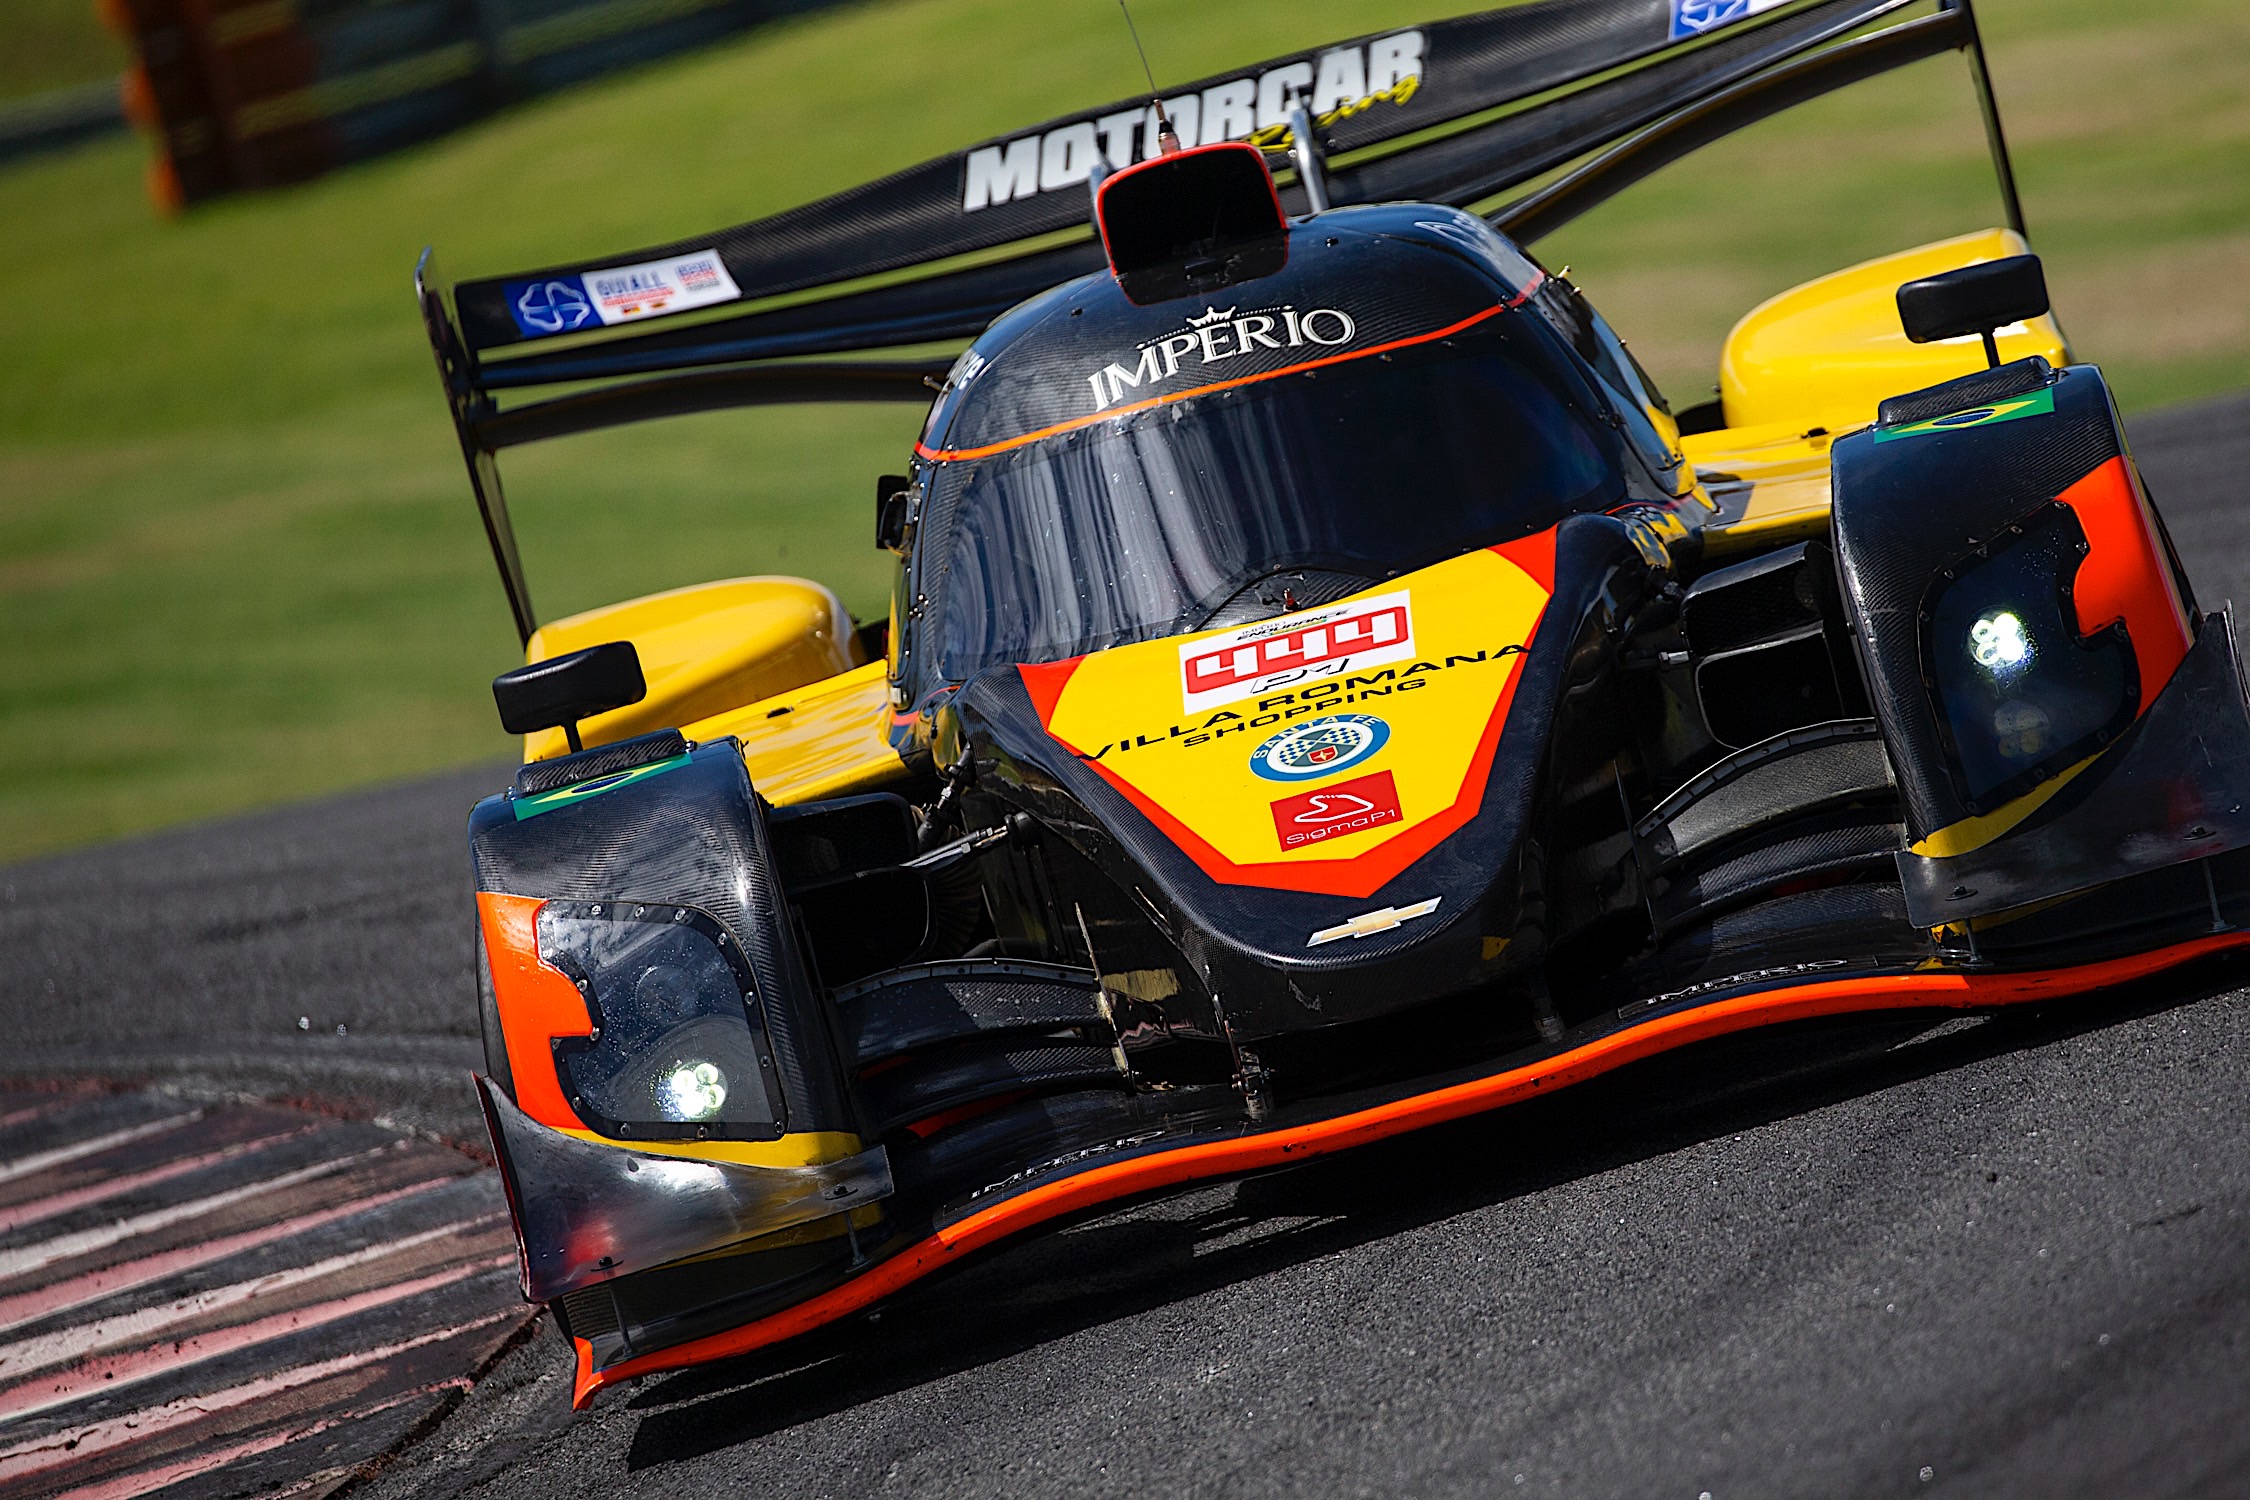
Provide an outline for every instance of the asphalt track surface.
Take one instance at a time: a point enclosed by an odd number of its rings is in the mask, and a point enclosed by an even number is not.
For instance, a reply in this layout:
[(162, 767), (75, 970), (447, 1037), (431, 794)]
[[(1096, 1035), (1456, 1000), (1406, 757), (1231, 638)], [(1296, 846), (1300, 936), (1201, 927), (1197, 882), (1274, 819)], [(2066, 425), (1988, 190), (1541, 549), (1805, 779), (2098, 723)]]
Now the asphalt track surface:
[[(1664, 1060), (1530, 1107), (1273, 1176), (1132, 1208), (987, 1258), (862, 1320), (766, 1356), (642, 1382), (570, 1415), (561, 1342), (544, 1329), (360, 1492), (373, 1495), (600, 1496), (975, 1494), (1773, 1496), (2250, 1495), (2250, 965), (2221, 965), (2089, 999), (2001, 1015), (1793, 1032)], [(479, 1134), (462, 1076), (475, 1061), (462, 813), (497, 767), (0, 869), (0, 1074), (148, 1078), (171, 1087), (318, 1099), (456, 1140)], [(2250, 596), (2250, 395), (2153, 414), (2133, 424), (2138, 453), (2207, 607)]]

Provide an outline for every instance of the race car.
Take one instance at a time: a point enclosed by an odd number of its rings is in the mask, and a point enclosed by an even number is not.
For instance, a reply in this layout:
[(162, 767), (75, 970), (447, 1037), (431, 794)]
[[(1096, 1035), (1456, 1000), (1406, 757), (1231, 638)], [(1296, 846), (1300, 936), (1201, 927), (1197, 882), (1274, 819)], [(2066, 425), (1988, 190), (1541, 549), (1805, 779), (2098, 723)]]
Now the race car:
[[(1977, 1008), (2086, 992), (2243, 944), (2250, 894), (2250, 720), (2228, 617), (2200, 613), (2096, 367), (2072, 362), (2027, 242), (1968, 0), (1548, 0), (1319, 48), (994, 140), (830, 200), (698, 240), (447, 288), (423, 260), (417, 291), (526, 659), (493, 686), (526, 763), (471, 815), (486, 1113), (516, 1223), (525, 1297), (549, 1305), (577, 1351), (576, 1391), (762, 1348), (852, 1315), (1007, 1238), (1183, 1185), (1275, 1168), (1502, 1106), (1723, 1034), (1858, 1013)], [(1755, 308), (1726, 341), (1717, 399), (1674, 414), (1601, 313), (1525, 245), (1702, 142), (1845, 83), (1955, 49), (1979, 86), (2007, 224), (1826, 275)], [(541, 623), (519, 564), (494, 460), (506, 446), (686, 411), (828, 399), (926, 404), (914, 453), (876, 484), (876, 542), (898, 559), (888, 620), (860, 625), (816, 582), (729, 578)]]

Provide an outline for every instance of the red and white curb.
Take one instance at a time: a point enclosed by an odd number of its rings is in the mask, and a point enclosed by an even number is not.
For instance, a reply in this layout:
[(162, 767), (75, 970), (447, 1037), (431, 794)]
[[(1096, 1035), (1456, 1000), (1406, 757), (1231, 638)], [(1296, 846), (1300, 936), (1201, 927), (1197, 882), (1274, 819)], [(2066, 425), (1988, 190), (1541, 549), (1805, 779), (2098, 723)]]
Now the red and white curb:
[(154, 1094), (54, 1095), (0, 1091), (0, 1499), (120, 1500), (142, 1495), (322, 1494), (347, 1484), (448, 1405), (531, 1318), (519, 1295), (505, 1203), (496, 1175), (462, 1154), (373, 1123), (340, 1121), (264, 1104), (198, 1105)]

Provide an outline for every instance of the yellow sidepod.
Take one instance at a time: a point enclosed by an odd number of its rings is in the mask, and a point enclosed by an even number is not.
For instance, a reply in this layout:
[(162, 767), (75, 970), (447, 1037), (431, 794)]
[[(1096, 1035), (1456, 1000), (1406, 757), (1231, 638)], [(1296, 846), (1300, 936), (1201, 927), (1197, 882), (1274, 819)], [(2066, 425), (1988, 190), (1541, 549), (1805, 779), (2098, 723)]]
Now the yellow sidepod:
[(1679, 446), (1709, 491), (1718, 513), (1704, 527), (1704, 555), (1714, 561), (1755, 549), (1785, 545), (1827, 532), (1831, 505), (1829, 448), (1832, 440), (1827, 434), (1808, 436), (1791, 425), (1773, 424), (1686, 435)]
[[(1820, 427), (1834, 433), (1871, 423), (1880, 400), (1986, 368), (1981, 340), (1973, 335), (1918, 346), (1905, 338), (1894, 299), (1899, 284), (1948, 270), (2026, 253), (2026, 242), (2011, 230), (1991, 229), (1906, 250), (1838, 271), (1784, 292), (1750, 311), (1728, 335), (1721, 360), (1721, 394), (1727, 426), (1735, 428), (1774, 426), (1801, 434)], [(2063, 334), (2051, 314), (1999, 330), (1997, 344), (2003, 361), (2039, 355), (2058, 365), (2071, 360)]]
[[(653, 730), (684, 725), (845, 673), (862, 662), (849, 617), (832, 591), (806, 579), (774, 576), (740, 578), (685, 587), (574, 615), (539, 627), (526, 647), (526, 662), (536, 662), (607, 641), (631, 640), (639, 655), (649, 694), (640, 702), (586, 721), (579, 726), (586, 745), (609, 743)], [(538, 760), (566, 753), (562, 731), (548, 730), (525, 736), (525, 760)]]
[(754, 786), (770, 803), (789, 804), (879, 790), (907, 774), (904, 764), (890, 742), (891, 713), (885, 660), (876, 660), (842, 675), (683, 726), (687, 738), (699, 742), (730, 735), (737, 737)]

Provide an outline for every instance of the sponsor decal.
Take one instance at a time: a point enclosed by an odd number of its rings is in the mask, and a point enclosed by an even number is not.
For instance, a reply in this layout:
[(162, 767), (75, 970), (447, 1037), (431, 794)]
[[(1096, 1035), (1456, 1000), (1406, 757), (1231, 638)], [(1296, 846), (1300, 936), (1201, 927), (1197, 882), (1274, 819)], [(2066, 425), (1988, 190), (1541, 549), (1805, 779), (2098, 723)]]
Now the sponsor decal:
[(509, 306), (521, 333), (531, 338), (574, 331), (594, 321), (593, 307), (576, 277), (523, 283), (510, 283), (505, 289)]
[(1233, 359), (1289, 349), (1336, 349), (1351, 343), (1359, 328), (1352, 314), (1332, 307), (1302, 310), (1287, 305), (1248, 312), (1206, 306), (1204, 313), (1186, 318), (1184, 329), (1139, 345), (1129, 360), (1115, 360), (1086, 377), (1097, 413), (1126, 400), (1129, 393), (1155, 395), (1159, 387), (1187, 370), (1192, 378), (1205, 376), (1212, 367)]
[(1310, 937), (1307, 946), (1320, 946), (1337, 940), (1362, 938), (1393, 930), (1407, 921), (1428, 915), (1436, 910), (1442, 898), (1431, 898), (1405, 907), (1389, 906), (1354, 917), (1341, 924), (1314, 932)]
[(1390, 738), (1390, 726), (1382, 719), (1366, 714), (1341, 714), (1312, 719), (1269, 738), (1250, 753), (1250, 767), (1258, 776), (1275, 781), (1303, 781), (1328, 776), (1362, 763), (1378, 752)]
[(668, 759), (545, 792), (512, 798), (514, 814), (519, 821), (583, 802), (631, 784), (687, 765), (690, 757), (684, 753)]
[[(1525, 667), (1526, 647), (1550, 601), (1552, 531), (1509, 549), (1477, 549), (1376, 588), (1410, 594), (1415, 656), (1371, 669), (1320, 675), (1206, 711), (1175, 715), (1185, 682), (1179, 637), (1118, 646), (1066, 662), (1020, 668), (1028, 705), (1053, 741), (1053, 756), (1071, 755), (1126, 799), (1196, 865), (1222, 884), (1327, 894), (1333, 902), (1306, 915), (1300, 933), (1386, 901), (1420, 899), (1413, 887), (1392, 884), (1408, 866), (1478, 815), (1494, 759), (1516, 754), (1505, 746), (1508, 708)], [(1280, 800), (1328, 790), (1387, 771), (1400, 818), (1313, 847), (1281, 848), (1273, 806)], [(1267, 623), (1284, 634), (1337, 607), (1328, 605)], [(1054, 768), (1076, 782), (1077, 767), (1063, 761)], [(1362, 606), (1375, 602), (1373, 591), (1350, 602)], [(1374, 749), (1378, 722), (1388, 739)]]
[[(1317, 56), (1216, 83), (1198, 92), (1164, 100), (1163, 110), (1184, 147), (1242, 139), (1272, 150), (1289, 144), (1288, 114), (1299, 97), (1322, 129), (1381, 105), (1404, 106), (1419, 90), (1424, 74), (1425, 33), (1410, 29), (1365, 44), (1330, 48)], [(1081, 191), (1097, 160), (1115, 171), (1157, 154), (1156, 108), (1144, 106), (1058, 124), (1048, 130), (969, 150), (964, 162), (962, 207), (965, 214), (1055, 191)]]
[(595, 325), (608, 326), (737, 299), (740, 291), (713, 248), (687, 256), (504, 285), (504, 294), (519, 331), (529, 338), (572, 332)]
[(1448, 654), (1437, 660), (1415, 660), (1402, 667), (1387, 665), (1361, 671), (1356, 656), (1349, 675), (1338, 677), (1321, 668), (1302, 674), (1314, 680), (1299, 688), (1265, 693), (1238, 709), (1222, 707), (1210, 713), (1170, 724), (1160, 731), (1131, 734), (1104, 743), (1097, 751), (1075, 751), (1083, 760), (1100, 761), (1108, 755), (1169, 744), (1190, 748), (1209, 746), (1229, 735), (1263, 729), (1311, 714), (1330, 713), (1349, 704), (1420, 690), (1438, 674), (1463, 666), (1502, 662), (1525, 651), (1519, 643), (1494, 648)]
[(1414, 648), (1410, 591), (1397, 591), (1361, 600), (1284, 616), (1182, 644), (1179, 648), (1184, 711), (1193, 714), (1247, 699), (1317, 677), (1334, 677), (1413, 658)]
[(1670, 0), (1671, 23), (1669, 37), (1676, 41), (1701, 35), (1788, 4), (1790, 0)]
[(2026, 396), (1997, 402), (1893, 428), (1876, 428), (1875, 441), (1879, 443), (2001, 423), (2027, 417), (2052, 414), (2054, 402), (2053, 391), (2049, 388)]
[(1120, 1137), (1110, 1141), (1084, 1147), (1040, 1162), (972, 1191), (967, 1198), (972, 1202), (1015, 1187), (1046, 1173), (1075, 1165), (1098, 1156), (1145, 1146), (1164, 1137), (1168, 1132), (1162, 1127)]
[(1809, 961), (1751, 970), (1703, 982), (1628, 1003), (1616, 1012), (1621, 1020), (1674, 1002), (1696, 998), (1734, 988), (1767, 981), (1801, 977), (1847, 966), (1847, 959)]
[(1354, 833), (1403, 820), (1392, 773), (1383, 771), (1315, 791), (1283, 799), (1270, 804), (1277, 835), (1283, 850), (1299, 848), (1339, 835)]

